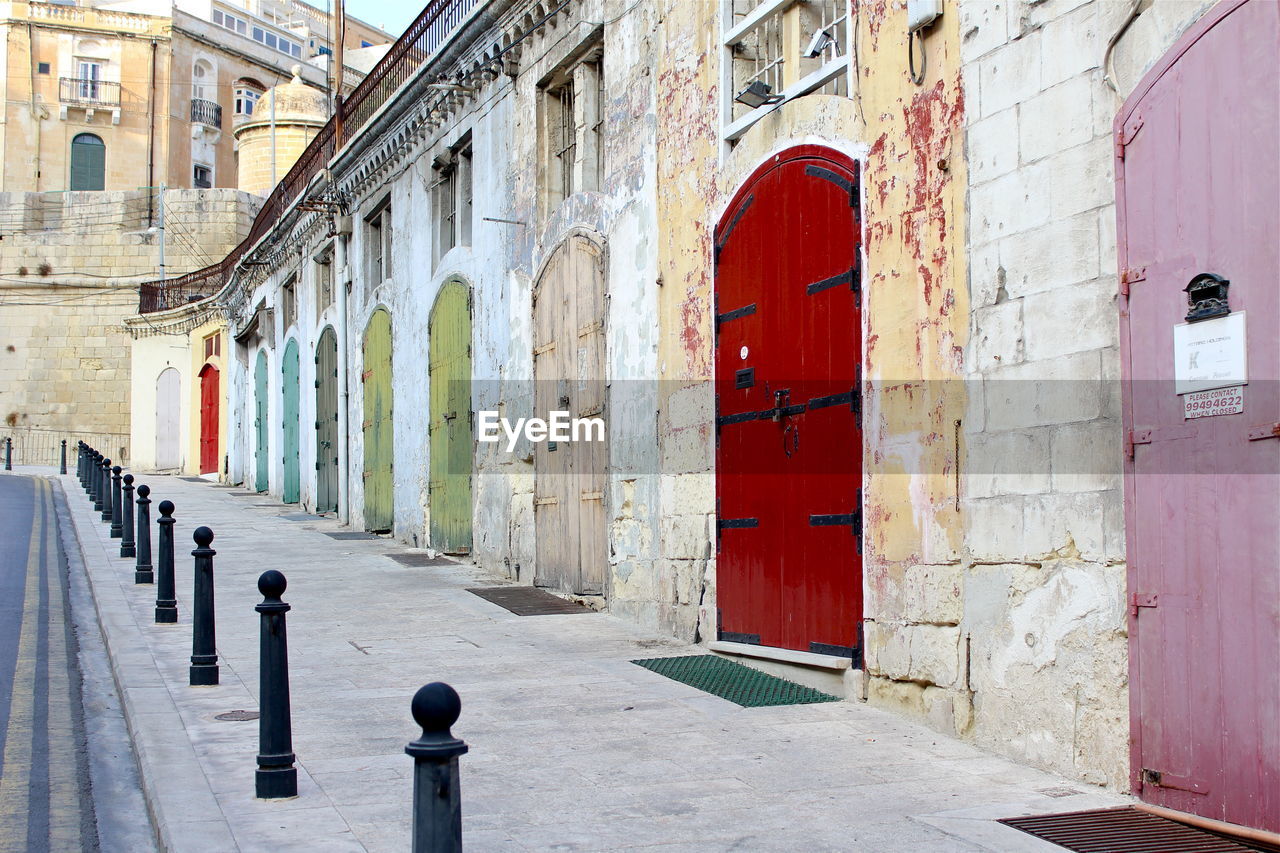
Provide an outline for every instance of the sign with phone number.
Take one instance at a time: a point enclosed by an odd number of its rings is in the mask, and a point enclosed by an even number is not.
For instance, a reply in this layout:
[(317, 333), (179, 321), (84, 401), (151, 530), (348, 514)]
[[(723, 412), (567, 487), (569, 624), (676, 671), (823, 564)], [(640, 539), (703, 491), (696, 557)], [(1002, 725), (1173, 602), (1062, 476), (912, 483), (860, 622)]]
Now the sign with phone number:
[(1243, 413), (1243, 385), (1235, 386), (1185, 394), (1183, 398), (1184, 402), (1184, 419)]

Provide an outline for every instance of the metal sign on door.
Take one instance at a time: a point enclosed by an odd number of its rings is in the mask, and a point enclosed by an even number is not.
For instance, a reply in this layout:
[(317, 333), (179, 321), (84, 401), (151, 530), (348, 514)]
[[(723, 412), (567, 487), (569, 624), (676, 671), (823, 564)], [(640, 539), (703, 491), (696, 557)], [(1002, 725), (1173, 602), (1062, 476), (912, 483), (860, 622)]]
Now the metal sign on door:
[[(1280, 512), (1280, 295), (1275, 278), (1280, 265), (1280, 161), (1276, 148), (1280, 122), (1280, 5), (1270, 0), (1225, 0), (1210, 10), (1144, 78), (1117, 117), (1118, 248), (1122, 270), (1142, 270), (1121, 299), (1123, 408), (1128, 446), (1124, 481), (1129, 610), (1130, 762), (1132, 787), (1149, 803), (1251, 827), (1280, 832), (1280, 539), (1275, 531)], [(1216, 294), (1200, 302), (1193, 292), (1207, 281)]]
[(827, 149), (806, 146), (783, 153), (755, 172), (728, 208), (716, 232), (716, 466), (719, 635), (721, 639), (849, 657), (861, 666), (862, 573), (861, 558), (862, 512), (860, 199), (857, 164)]

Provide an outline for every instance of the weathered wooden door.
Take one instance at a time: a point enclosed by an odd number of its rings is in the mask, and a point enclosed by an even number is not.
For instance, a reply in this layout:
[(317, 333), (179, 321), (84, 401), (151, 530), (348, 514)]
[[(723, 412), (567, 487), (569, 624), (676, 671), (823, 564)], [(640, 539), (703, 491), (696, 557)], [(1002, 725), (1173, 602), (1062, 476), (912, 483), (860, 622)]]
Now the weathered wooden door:
[[(1227, 1), (1212, 9), (1143, 80), (1117, 117), (1118, 244), (1123, 286), (1120, 300), (1125, 456), (1125, 491), (1130, 654), (1131, 779), (1134, 789), (1147, 802), (1234, 823), (1280, 832), (1280, 438), (1280, 148), (1280, 6), (1271, 0)], [(1243, 337), (1247, 371), (1224, 370), (1234, 378), (1221, 415), (1186, 417), (1204, 410), (1177, 394), (1175, 365), (1214, 357), (1213, 348), (1175, 347), (1175, 326), (1184, 334), (1216, 339), (1224, 351)], [(1188, 322), (1187, 284), (1204, 272), (1227, 278), (1229, 315)], [(1243, 315), (1243, 332), (1230, 329)]]
[(205, 364), (200, 373), (200, 397), (201, 403), (199, 415), (200, 443), (200, 459), (199, 470), (201, 474), (218, 472), (219, 463), (220, 378), (219, 370), (213, 364)]
[(432, 312), (429, 328), (429, 348), (430, 540), (433, 547), (447, 553), (468, 554), (472, 543), (471, 511), (472, 435), (471, 397), (471, 320), (469, 288), (459, 280), (444, 283)]
[(256, 467), (254, 489), (259, 492), (265, 492), (269, 485), (268, 447), (269, 403), (267, 393), (268, 380), (267, 369), (267, 358), (265, 350), (259, 350), (255, 366), (255, 459)]
[(284, 503), (298, 503), (300, 496), (300, 438), (299, 407), (300, 399), (299, 378), (300, 360), (296, 339), (290, 339), (285, 348), (282, 363), (282, 394), (283, 480), (282, 499)]
[[(605, 418), (605, 286), (602, 250), (592, 239), (575, 234), (555, 250), (536, 282), (533, 293), (534, 334), (535, 416), (548, 420), (554, 411), (568, 412), (570, 418)], [(534, 444), (535, 478), (536, 584), (581, 594), (603, 594), (608, 555), (603, 501), (608, 453), (606, 440), (538, 443)]]
[(156, 391), (156, 450), (155, 465), (158, 470), (174, 469), (181, 466), (180, 436), (181, 384), (179, 372), (171, 367), (163, 370), (157, 378)]
[(861, 569), (861, 349), (859, 184), (854, 162), (821, 148), (808, 146), (788, 151), (758, 170), (738, 193), (716, 230), (716, 387), (717, 584), (721, 639), (850, 657), (861, 665), (862, 574)]
[(316, 371), (316, 462), (317, 480), (316, 511), (320, 513), (337, 511), (338, 489), (338, 372), (336, 335), (332, 327), (326, 327), (320, 336), (315, 357)]
[(394, 449), (392, 379), (391, 319), (388, 311), (381, 308), (374, 311), (366, 327), (363, 340), (363, 383), (364, 511), (366, 529), (376, 532), (390, 531), (393, 526), (393, 467)]

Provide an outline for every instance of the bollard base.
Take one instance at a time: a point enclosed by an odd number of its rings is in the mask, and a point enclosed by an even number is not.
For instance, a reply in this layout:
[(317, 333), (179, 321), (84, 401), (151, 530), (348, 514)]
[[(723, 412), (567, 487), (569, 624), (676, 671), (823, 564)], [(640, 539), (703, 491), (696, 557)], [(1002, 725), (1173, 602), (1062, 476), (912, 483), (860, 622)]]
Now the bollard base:
[(123, 536), (123, 529), (113, 526), (110, 530), (109, 537), (115, 539), (121, 539)]
[(219, 667), (215, 664), (191, 665), (189, 672), (189, 686), (217, 686), (219, 683)]
[(260, 799), (266, 799), (289, 798), (297, 796), (297, 770), (293, 767), (285, 768), (257, 769), (255, 775), (256, 797)]
[(122, 544), (120, 550), (119, 556), (122, 558), (136, 558), (136, 546)]
[(157, 604), (155, 611), (155, 623), (160, 624), (176, 624), (178, 620), (176, 601), (171, 603)]
[(148, 569), (144, 570), (135, 570), (135, 584), (149, 584), (154, 583), (154, 574), (152, 570)]

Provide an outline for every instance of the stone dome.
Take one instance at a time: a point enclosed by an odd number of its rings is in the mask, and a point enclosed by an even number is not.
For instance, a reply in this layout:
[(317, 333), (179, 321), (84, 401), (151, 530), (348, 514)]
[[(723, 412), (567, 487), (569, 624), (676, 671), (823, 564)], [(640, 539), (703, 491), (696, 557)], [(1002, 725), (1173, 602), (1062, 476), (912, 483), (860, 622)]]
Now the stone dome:
[(329, 118), (328, 96), (323, 90), (310, 86), (301, 80), (301, 66), (295, 64), (292, 68), (293, 77), (289, 82), (277, 85), (263, 94), (254, 108), (252, 120), (243, 124), (242, 128), (264, 123), (270, 124), (272, 118), (272, 106), (274, 102), (276, 124), (310, 124), (323, 125)]

